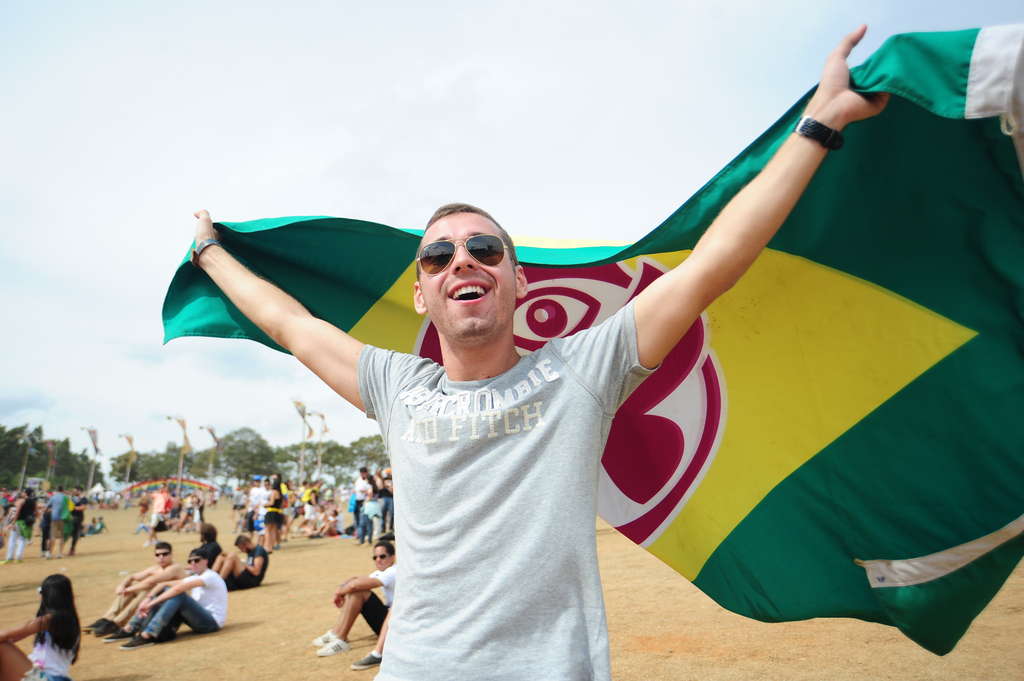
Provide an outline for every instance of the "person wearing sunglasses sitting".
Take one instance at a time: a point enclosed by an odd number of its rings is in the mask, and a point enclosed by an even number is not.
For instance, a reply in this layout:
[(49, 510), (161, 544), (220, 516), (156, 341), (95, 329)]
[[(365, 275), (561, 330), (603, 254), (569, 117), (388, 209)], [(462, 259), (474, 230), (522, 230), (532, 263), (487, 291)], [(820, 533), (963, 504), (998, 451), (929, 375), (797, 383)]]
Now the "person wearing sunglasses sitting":
[[(331, 656), (349, 650), (348, 634), (360, 613), (366, 622), (379, 638), (386, 634), (383, 628), (394, 600), (397, 570), (394, 544), (387, 541), (379, 541), (374, 544), (372, 558), (376, 569), (366, 577), (352, 577), (339, 585), (334, 594), (333, 603), (340, 610), (334, 627), (312, 641), (313, 645), (318, 647), (317, 655), (321, 657)], [(372, 591), (376, 588), (381, 588), (383, 601)]]
[(226, 621), (228, 606), (227, 588), (223, 579), (209, 567), (206, 556), (198, 549), (192, 549), (187, 561), (189, 574), (182, 579), (153, 589), (141, 603), (136, 613), (124, 628), (105, 638), (105, 643), (128, 639), (120, 648), (124, 650), (132, 650), (173, 639), (177, 628), (183, 621), (197, 634), (213, 633), (222, 628)]
[[(517, 348), (516, 306), (530, 295), (529, 283), (509, 235), (487, 211), (465, 204), (443, 205), (428, 221), (416, 254), (412, 305), (434, 325), (441, 362), (366, 345), (310, 313), (298, 300), (246, 269), (220, 241), (207, 211), (199, 211), (192, 262), (209, 276), (243, 314), (357, 408), (378, 421), (396, 477), (396, 535), (402, 538), (404, 556), (382, 674), (388, 678), (420, 681), (477, 677), (499, 679), (584, 678), (607, 681), (610, 677), (607, 628), (596, 554), (595, 510), (601, 458), (617, 409), (672, 350), (709, 304), (733, 286), (780, 227), (847, 124), (879, 113), (887, 96), (863, 96), (851, 91), (846, 58), (867, 30), (863, 26), (846, 37), (828, 57), (821, 80), (798, 125), (761, 172), (718, 214), (684, 262), (649, 284), (617, 312), (574, 334), (543, 308), (519, 317), (521, 334), (539, 324), (552, 339), (541, 347)], [(561, 506), (557, 523), (537, 513), (537, 499), (559, 498)]]
[(158, 586), (182, 579), (187, 574), (184, 566), (173, 561), (172, 545), (160, 540), (154, 547), (154, 564), (143, 570), (126, 576), (115, 588), (115, 597), (110, 607), (104, 615), (83, 629), (90, 630), (96, 637), (104, 637), (112, 634), (127, 623), (149, 591)]

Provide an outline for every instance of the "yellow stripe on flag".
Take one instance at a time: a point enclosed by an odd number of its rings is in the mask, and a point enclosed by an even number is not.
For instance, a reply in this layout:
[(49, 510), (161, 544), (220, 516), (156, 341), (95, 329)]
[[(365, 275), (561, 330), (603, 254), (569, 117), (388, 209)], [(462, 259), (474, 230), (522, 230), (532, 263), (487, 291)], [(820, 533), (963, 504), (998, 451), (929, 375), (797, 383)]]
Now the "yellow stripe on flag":
[(350, 330), (350, 334), (365, 343), (408, 353), (412, 353), (423, 320), (414, 310), (412, 302), (413, 287), (416, 277), (414, 264), (410, 264), (385, 293)]
[[(737, 285), (708, 309), (711, 328), (710, 345), (722, 367), (728, 409), (722, 443), (705, 478), (674, 522), (648, 549), (690, 579), (694, 579), (710, 555), (743, 518), (783, 479), (936, 363), (975, 336), (975, 332), (876, 285), (797, 256), (767, 249)], [(685, 531), (687, 525), (702, 527), (702, 535)], [(655, 257), (667, 263), (677, 260), (677, 254)]]

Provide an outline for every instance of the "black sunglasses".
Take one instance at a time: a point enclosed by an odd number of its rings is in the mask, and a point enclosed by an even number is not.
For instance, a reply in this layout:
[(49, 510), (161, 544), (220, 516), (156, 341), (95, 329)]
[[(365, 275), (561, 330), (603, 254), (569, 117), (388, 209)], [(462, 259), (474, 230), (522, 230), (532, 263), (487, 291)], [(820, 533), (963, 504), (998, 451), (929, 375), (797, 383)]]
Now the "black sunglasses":
[(389, 556), (386, 554), (382, 554), (378, 555), (376, 554), (374, 555), (373, 556), (373, 560), (384, 559), (385, 559)]
[(489, 266), (496, 266), (503, 260), (506, 247), (501, 238), (495, 235), (487, 234), (478, 234), (463, 240), (439, 240), (426, 245), (421, 249), (418, 258), (421, 269), (429, 275), (435, 275), (446, 269), (453, 259), (459, 245), (462, 244), (473, 258), (482, 264)]
[(191, 557), (187, 559), (187, 563), (191, 564), (199, 562), (206, 559), (199, 557)]
[(165, 551), (163, 552), (155, 552), (154, 555), (156, 557), (162, 557), (170, 555), (170, 552)]

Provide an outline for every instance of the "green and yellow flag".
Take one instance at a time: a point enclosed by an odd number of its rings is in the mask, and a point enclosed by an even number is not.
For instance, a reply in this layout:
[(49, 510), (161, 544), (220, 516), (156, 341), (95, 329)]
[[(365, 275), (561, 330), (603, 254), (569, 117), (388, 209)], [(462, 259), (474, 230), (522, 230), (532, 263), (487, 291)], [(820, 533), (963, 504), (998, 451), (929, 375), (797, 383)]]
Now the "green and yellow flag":
[[(852, 617), (893, 625), (933, 653), (946, 654), (1001, 585), (1024, 553), (1024, 145), (1024, 26), (894, 36), (851, 75), (858, 90), (894, 94), (884, 114), (848, 128), (846, 147), (830, 155), (793, 213), (748, 274), (702, 316), (665, 362), (619, 410), (604, 454), (599, 509), (604, 519), (674, 568), (727, 609), (767, 622), (829, 616)], [(411, 309), (417, 231), (324, 216), (218, 224), (227, 248), (251, 268), (298, 297), (312, 312), (368, 343), (439, 358), (436, 330)], [(516, 343), (525, 352), (604, 319), (686, 255), (725, 203), (761, 169), (794, 126), (810, 92), (661, 225), (635, 244), (561, 247), (523, 240), (519, 252), (531, 287), (516, 311)], [(163, 313), (166, 339), (192, 335), (247, 338), (277, 347), (238, 312), (203, 273), (183, 260), (168, 291)]]

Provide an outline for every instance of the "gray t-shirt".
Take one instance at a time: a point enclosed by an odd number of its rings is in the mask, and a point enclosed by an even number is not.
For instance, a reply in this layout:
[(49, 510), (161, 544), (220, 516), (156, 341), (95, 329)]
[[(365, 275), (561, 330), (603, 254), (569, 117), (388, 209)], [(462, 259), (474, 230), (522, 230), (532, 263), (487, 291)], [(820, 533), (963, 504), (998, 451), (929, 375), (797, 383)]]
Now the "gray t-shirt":
[(633, 307), (628, 305), (603, 323), (564, 339), (556, 339), (492, 380), (449, 382), (443, 368), (431, 360), (366, 346), (359, 361), (360, 392), (369, 417), (377, 419), (394, 468), (396, 520), (399, 555), (395, 607), (379, 681), (423, 681), (480, 678), (495, 680), (606, 680), (610, 678), (606, 620), (596, 557), (595, 516), (599, 461), (617, 408), (650, 372), (638, 363)]

